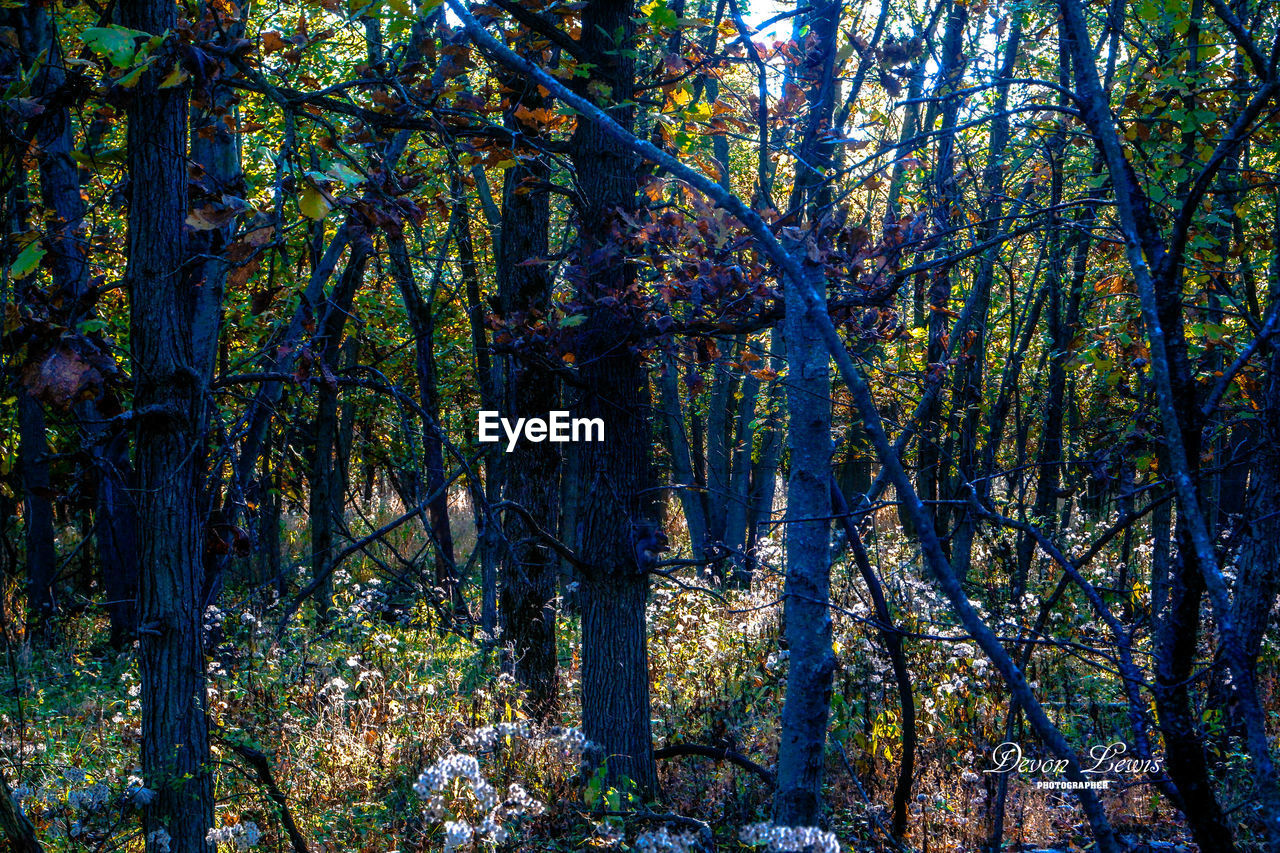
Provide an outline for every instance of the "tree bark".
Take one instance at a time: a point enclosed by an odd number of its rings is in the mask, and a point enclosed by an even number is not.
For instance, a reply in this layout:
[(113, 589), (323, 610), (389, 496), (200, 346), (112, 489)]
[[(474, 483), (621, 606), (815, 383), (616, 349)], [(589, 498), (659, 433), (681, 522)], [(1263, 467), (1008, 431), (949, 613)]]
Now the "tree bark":
[[(504, 358), (502, 398), (505, 418), (543, 417), (559, 407), (559, 392), (553, 376), (540, 367), (534, 331), (551, 310), (552, 277), (546, 264), (521, 265), (527, 261), (545, 258), (549, 253), (550, 203), (546, 192), (532, 187), (549, 179), (547, 166), (538, 158), (521, 159), (504, 174), (501, 238), (496, 262), (500, 307), (511, 334), (521, 337), (515, 353)], [(503, 643), (509, 650), (511, 672), (529, 692), (530, 708), (536, 719), (543, 719), (555, 711), (557, 699), (556, 612), (557, 558), (546, 544), (538, 540), (519, 515), (511, 512), (503, 524), (510, 546), (502, 561), (499, 605)], [(547, 530), (555, 531), (559, 515), (560, 451), (552, 443), (521, 441), (504, 458), (505, 498), (525, 508)], [(516, 102), (530, 109), (545, 108), (546, 102), (527, 81), (519, 81), (525, 88)], [(512, 120), (524, 134), (537, 132), (513, 115)]]
[[(819, 825), (826, 732), (836, 659), (831, 640), (830, 591), (830, 541), (832, 449), (831, 432), (832, 420), (830, 358), (819, 329), (826, 303), (826, 281), (823, 265), (808, 260), (802, 267), (803, 281), (787, 283), (784, 294), (786, 312), (783, 329), (787, 354), (787, 397), (790, 474), (787, 491), (784, 632), (790, 654), (778, 752), (778, 784), (773, 803), (773, 821), (781, 826), (804, 827)], [(809, 112), (805, 133), (799, 143), (795, 202), (802, 205), (807, 222), (818, 223), (825, 205), (825, 168), (831, 163), (832, 145), (819, 141), (832, 122), (837, 86), (834, 74), (835, 46), (843, 6), (838, 2), (819, 0), (807, 15), (796, 20), (796, 32), (806, 47), (798, 75), (805, 85)], [(785, 247), (792, 257), (807, 256), (805, 244), (797, 241)]]
[(41, 404), (24, 391), (20, 391), (18, 397), (20, 467), (23, 487), (23, 506), (26, 554), (27, 636), (46, 640), (50, 621), (56, 612), (54, 583), (57, 567), (49, 468), (45, 416)]
[(321, 580), (314, 597), (317, 614), (322, 624), (331, 618), (333, 605), (332, 572), (330, 568), (335, 553), (334, 532), (343, 525), (343, 499), (345, 484), (336, 456), (338, 445), (338, 388), (332, 377), (338, 369), (344, 327), (352, 308), (355, 293), (362, 279), (370, 248), (367, 240), (352, 240), (351, 253), (343, 273), (331, 294), (312, 345), (322, 375), (318, 379), (317, 412), (314, 425), (314, 445), (311, 463), (309, 505), (311, 528), (312, 578)]
[[(633, 150), (592, 122), (579, 120), (569, 146), (580, 188), (578, 263), (583, 300), (592, 303), (575, 346), (583, 397), (574, 415), (605, 420), (606, 441), (569, 445), (579, 458), (579, 474), (585, 494), (581, 514), (580, 552), (588, 564), (581, 570), (582, 666), (583, 723), (586, 736), (602, 750), (611, 784), (628, 778), (644, 796), (657, 789), (651, 734), (645, 605), (648, 591), (647, 562), (635, 547), (638, 535), (656, 522), (651, 486), (648, 382), (642, 355), (626, 343), (631, 329), (640, 319), (625, 302), (634, 273), (613, 241), (618, 209), (634, 209), (637, 162)], [(591, 79), (608, 91), (602, 105), (622, 128), (631, 128), (635, 109), (627, 104), (634, 84), (634, 4), (629, 0), (589, 0), (582, 12), (583, 41), (596, 66)], [(617, 311), (599, 301), (610, 296), (623, 304)]]
[[(187, 93), (185, 87), (158, 88), (163, 73), (154, 69), (144, 74), (128, 107), (128, 263), (125, 278), (130, 299), (135, 438), (138, 490), (139, 601), (142, 741), (141, 752), (144, 780), (158, 796), (143, 809), (143, 829), (149, 840), (162, 830), (169, 836), (171, 853), (207, 852), (206, 832), (213, 824), (213, 793), (209, 762), (202, 632), (203, 527), (196, 507), (202, 472), (197, 468), (205, 422), (205, 385), (203, 369), (210, 354), (194, 349), (194, 321), (199, 300), (197, 282), (188, 274), (184, 225), (188, 204), (186, 146)], [(168, 0), (138, 0), (121, 8), (122, 24), (146, 33), (163, 34), (177, 27), (177, 6)], [(147, 850), (160, 850), (151, 839)]]

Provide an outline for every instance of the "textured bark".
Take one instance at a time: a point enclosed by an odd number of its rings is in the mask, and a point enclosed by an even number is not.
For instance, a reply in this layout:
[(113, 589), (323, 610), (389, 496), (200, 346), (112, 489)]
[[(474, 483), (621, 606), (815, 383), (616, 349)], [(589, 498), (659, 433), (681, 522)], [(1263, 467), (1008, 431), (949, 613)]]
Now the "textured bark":
[[(602, 750), (611, 782), (628, 778), (646, 795), (657, 788), (651, 734), (645, 605), (648, 589), (647, 565), (633, 546), (636, 531), (657, 521), (652, 507), (648, 384), (643, 358), (626, 343), (636, 318), (626, 306), (617, 311), (596, 301), (607, 296), (624, 301), (634, 273), (612, 244), (617, 209), (634, 209), (637, 161), (632, 149), (590, 121), (579, 121), (569, 145), (582, 198), (579, 202), (581, 294), (595, 304), (581, 326), (576, 350), (584, 396), (574, 415), (604, 418), (606, 441), (569, 445), (577, 456), (584, 495), (581, 510), (579, 551), (588, 563), (581, 576), (583, 726), (587, 737)], [(629, 51), (634, 37), (633, 4), (630, 0), (590, 0), (582, 10), (582, 30), (596, 67), (592, 78), (609, 88), (609, 102), (603, 105), (623, 129), (632, 127), (633, 107), (613, 105), (628, 98), (634, 84), (634, 55)]]
[[(784, 611), (785, 637), (790, 655), (778, 758), (778, 785), (773, 804), (774, 822), (788, 826), (816, 826), (821, 812), (821, 788), (826, 729), (835, 664), (828, 604), (830, 587), (829, 518), (831, 514), (831, 386), (827, 351), (814, 329), (814, 319), (792, 287), (787, 292), (786, 338), (787, 342), (790, 475), (787, 494), (786, 543), (787, 568)], [(817, 292), (825, 295), (825, 282), (819, 265), (805, 267)]]
[[(504, 646), (508, 647), (511, 672), (528, 691), (532, 714), (541, 720), (556, 708), (557, 674), (555, 608), (557, 560), (549, 546), (535, 538), (519, 514), (510, 513), (503, 526), (510, 546), (502, 561), (499, 608)], [(497, 260), (499, 302), (504, 319), (518, 329), (526, 322), (537, 323), (550, 309), (552, 279), (546, 264), (520, 265), (526, 260), (544, 258), (549, 252), (550, 205), (546, 191), (529, 191), (529, 183), (547, 180), (547, 169), (541, 160), (529, 158), (510, 168), (504, 177), (501, 238)], [(523, 507), (547, 530), (555, 531), (559, 514), (560, 451), (553, 443), (521, 441), (504, 458), (505, 498)], [(559, 407), (559, 391), (552, 375), (539, 367), (535, 342), (504, 359), (502, 399), (505, 418), (542, 417)], [(518, 102), (532, 110), (546, 105), (535, 87), (526, 87)]]
[(56, 610), (56, 603), (53, 585), (57, 569), (57, 558), (55, 545), (45, 416), (40, 404), (27, 393), (20, 392), (18, 401), (20, 462), (23, 490), (24, 532), (26, 551), (27, 635), (33, 637), (43, 637)]
[[(141, 674), (142, 765), (145, 782), (158, 796), (142, 810), (146, 835), (165, 830), (173, 853), (208, 851), (205, 834), (213, 824), (213, 789), (209, 766), (202, 631), (202, 526), (197, 511), (206, 386), (202, 369), (209, 354), (195, 351), (193, 328), (199, 298), (195, 281), (185, 274), (184, 221), (187, 215), (186, 88), (158, 89), (161, 77), (154, 69), (143, 76), (128, 107), (128, 265), (125, 277), (130, 299), (139, 529), (139, 663)], [(157, 35), (173, 29), (177, 22), (177, 6), (167, 0), (138, 0), (121, 8), (122, 24)]]
[[(819, 825), (826, 732), (835, 666), (829, 609), (832, 445), (832, 420), (830, 358), (820, 331), (826, 304), (826, 281), (822, 265), (808, 260), (802, 267), (803, 281), (788, 282), (784, 294), (786, 314), (783, 328), (787, 354), (787, 399), (790, 470), (787, 493), (784, 633), (790, 655), (781, 724), (773, 818), (778, 825), (802, 827)], [(819, 221), (825, 194), (823, 173), (832, 156), (831, 144), (818, 141), (832, 122), (837, 84), (832, 73), (842, 4), (819, 0), (807, 15), (797, 19), (796, 32), (807, 46), (799, 74), (806, 90), (809, 116), (799, 147), (798, 168), (795, 202), (803, 204), (808, 223)], [(808, 256), (803, 242), (785, 246), (792, 257)]]

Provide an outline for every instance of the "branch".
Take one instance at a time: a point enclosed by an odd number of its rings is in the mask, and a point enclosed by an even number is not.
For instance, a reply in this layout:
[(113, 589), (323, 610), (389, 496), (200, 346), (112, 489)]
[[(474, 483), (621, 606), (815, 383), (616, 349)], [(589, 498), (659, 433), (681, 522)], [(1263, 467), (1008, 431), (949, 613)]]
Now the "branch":
[(509, 0), (491, 0), (492, 4), (505, 11), (518, 21), (583, 62), (591, 62), (591, 57), (583, 44), (570, 38), (566, 33), (556, 28), (554, 23), (545, 19), (537, 13)]
[(0, 774), (0, 825), (13, 853), (44, 853), (44, 849), (36, 837), (34, 827), (22, 811), (7, 783), (2, 772)]
[(225, 745), (242, 758), (253, 770), (259, 781), (265, 789), (268, 796), (279, 809), (281, 820), (289, 837), (294, 853), (310, 853), (309, 847), (298, 827), (289, 808), (286, 797), (276, 782), (271, 769), (269, 760), (265, 754), (246, 745), (223, 741)]
[[(1027, 681), (997, 637), (974, 608), (947, 559), (933, 522), (888, 438), (869, 387), (840, 338), (817, 291), (808, 279), (800, 259), (804, 254), (804, 244), (797, 245), (795, 256), (784, 249), (762, 218), (735, 195), (667, 153), (626, 131), (601, 109), (568, 89), (559, 81), (497, 41), (472, 17), (462, 0), (447, 0), (474, 42), (509, 67), (528, 75), (597, 127), (598, 131), (672, 173), (741, 221), (758, 241), (762, 252), (780, 268), (797, 291), (845, 383), (878, 456), (916, 528), (924, 558), (959, 619), (993, 663), (1046, 745), (1067, 763), (1066, 778), (1076, 782), (1087, 781), (1078, 757), (1064, 735), (1050, 720)], [(1100, 853), (1113, 853), (1118, 845), (1102, 805), (1094, 791), (1082, 788), (1076, 792), (1091, 825)]]
[(1266, 78), (1270, 76), (1271, 69), (1266, 59), (1261, 53), (1249, 32), (1231, 9), (1221, 0), (1208, 0), (1213, 8), (1215, 13), (1235, 38), (1238, 46), (1246, 53), (1260, 78)]
[(681, 743), (654, 750), (655, 760), (686, 756), (699, 756), (732, 763), (756, 775), (771, 788), (777, 786), (774, 774), (764, 767), (742, 754), (724, 747), (717, 747), (694, 744)]

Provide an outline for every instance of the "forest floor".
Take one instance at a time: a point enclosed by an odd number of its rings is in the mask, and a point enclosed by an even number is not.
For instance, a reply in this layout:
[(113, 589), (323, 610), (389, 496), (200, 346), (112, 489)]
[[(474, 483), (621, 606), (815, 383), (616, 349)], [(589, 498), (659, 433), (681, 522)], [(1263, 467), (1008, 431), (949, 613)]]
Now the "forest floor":
[[(446, 820), (480, 824), (485, 814), (470, 788), (454, 785), (432, 816), (413, 787), (424, 769), (455, 753), (476, 755), (481, 774), (500, 791), (516, 783), (540, 804), (507, 823), (511, 834), (498, 849), (546, 851), (629, 845), (654, 822), (602, 816), (601, 812), (651, 809), (709, 824), (720, 850), (747, 849), (737, 836), (742, 827), (768, 819), (770, 789), (757, 775), (698, 756), (661, 760), (658, 802), (642, 805), (582, 774), (577, 753), (558, 747), (565, 740), (524, 736), (520, 696), (491, 647), (460, 633), (441, 631), (429, 609), (392, 609), (377, 579), (340, 578), (340, 616), (322, 630), (306, 614), (277, 638), (278, 604), (252, 598), (206, 615), (211, 646), (208, 697), (220, 826), (256, 826), (264, 850), (289, 850), (281, 812), (269, 794), (272, 784), (284, 792), (289, 814), (312, 851), (408, 851), (448, 849)], [(64, 622), (61, 643), (51, 651), (11, 648), (0, 701), (0, 748), (16, 766), (6, 772), (48, 850), (139, 850), (139, 676), (132, 655), (110, 650), (102, 620), (84, 616)], [(767, 767), (773, 762), (785, 679), (785, 652), (780, 651), (779, 578), (763, 572), (751, 591), (728, 591), (719, 599), (695, 591), (655, 588), (649, 611), (653, 732), (657, 747), (688, 742), (729, 748)], [(953, 637), (913, 644), (911, 660), (918, 711), (919, 746), (906, 845), (920, 851), (976, 851), (989, 836), (997, 776), (981, 772), (1004, 735), (1006, 706), (984, 661), (955, 631)], [(829, 824), (846, 850), (890, 850), (885, 838), (900, 741), (896, 692), (852, 581), (838, 580), (835, 591), (837, 668), (826, 773)], [(1070, 792), (1038, 790), (1031, 775), (1010, 775), (1004, 849), (1080, 850), (1087, 828)], [(1137, 784), (1105, 795), (1118, 832), (1151, 850), (1187, 850), (1176, 814), (1147, 785)], [(1088, 695), (1087, 682), (1042, 685), (1066, 701), (1046, 704), (1082, 737), (1109, 734), (1105, 697)], [(576, 724), (578, 661), (575, 626), (572, 616), (560, 620), (561, 714), (540, 730)], [(927, 596), (908, 561), (902, 562), (896, 595)], [(268, 757), (269, 779), (243, 760), (245, 746)]]

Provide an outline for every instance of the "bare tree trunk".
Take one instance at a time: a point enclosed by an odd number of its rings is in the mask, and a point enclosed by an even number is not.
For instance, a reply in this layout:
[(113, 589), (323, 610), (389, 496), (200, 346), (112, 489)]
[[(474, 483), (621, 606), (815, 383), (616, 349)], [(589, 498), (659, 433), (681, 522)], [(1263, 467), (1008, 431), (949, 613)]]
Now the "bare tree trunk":
[[(633, 151), (591, 122), (579, 121), (569, 145), (582, 196), (579, 207), (580, 239), (577, 261), (583, 279), (580, 290), (595, 305), (579, 328), (577, 352), (584, 397), (575, 415), (605, 420), (607, 441), (569, 445), (579, 458), (578, 472), (585, 492), (581, 514), (580, 552), (588, 563), (581, 571), (583, 729), (588, 738), (602, 749), (610, 781), (631, 780), (645, 796), (657, 788), (651, 734), (645, 605), (648, 591), (647, 562), (635, 546), (641, 534), (657, 523), (651, 487), (648, 383), (642, 355), (627, 346), (628, 332), (641, 319), (597, 303), (607, 295), (621, 301), (634, 277), (633, 267), (614, 251), (601, 249), (613, 241), (617, 209), (634, 209), (637, 163)], [(589, 0), (582, 12), (582, 31), (594, 36), (582, 42), (597, 65), (591, 80), (608, 90), (605, 106), (618, 123), (629, 130), (634, 119), (633, 106), (613, 106), (628, 99), (634, 83), (634, 4), (629, 0)]]
[(48, 457), (49, 453), (44, 412), (39, 402), (24, 391), (19, 391), (18, 405), (20, 446), (19, 450), (22, 479), (26, 554), (27, 634), (33, 638), (45, 638), (49, 623), (56, 611), (54, 583), (57, 567)]
[[(784, 631), (790, 655), (781, 724), (773, 818), (778, 825), (797, 827), (817, 826), (820, 814), (826, 731), (836, 659), (832, 645), (829, 603), (832, 451), (830, 357), (818, 328), (825, 308), (826, 283), (823, 265), (807, 260), (803, 267), (804, 282), (788, 282), (784, 293), (790, 471), (787, 496)], [(809, 223), (820, 220), (825, 172), (832, 155), (831, 145), (818, 142), (833, 116), (837, 85), (834, 74), (835, 44), (843, 5), (838, 2), (820, 0), (796, 24), (796, 33), (807, 44), (799, 74), (805, 85), (809, 114), (799, 146), (795, 201), (804, 205)], [(785, 247), (793, 257), (808, 255), (802, 243)], [(815, 299), (808, 301), (800, 287), (808, 287)]]
[[(499, 608), (504, 646), (510, 648), (510, 667), (517, 680), (528, 689), (531, 711), (539, 720), (553, 713), (557, 705), (556, 598), (557, 559), (546, 543), (538, 540), (523, 519), (514, 513), (507, 515), (504, 532), (511, 545), (502, 563)], [(531, 331), (551, 309), (552, 276), (545, 264), (521, 265), (527, 260), (545, 258), (549, 252), (550, 207), (548, 194), (525, 185), (547, 180), (548, 170), (541, 160), (529, 158), (508, 169), (504, 177), (501, 240), (496, 261), (501, 312), (513, 335)], [(505, 497), (528, 511), (545, 530), (556, 531), (561, 454), (555, 444), (521, 441), (505, 457)], [(517, 352), (506, 358), (503, 373), (503, 415), (509, 418), (542, 417), (559, 407), (558, 387), (552, 375), (538, 366), (536, 343), (517, 343)], [(522, 93), (520, 103), (530, 109), (544, 108), (546, 102), (531, 85)], [(524, 133), (537, 133), (535, 128), (525, 128)], [(511, 120), (523, 127), (518, 116)]]
[(311, 463), (309, 505), (311, 528), (312, 577), (321, 581), (313, 597), (320, 622), (327, 622), (332, 616), (333, 598), (331, 563), (335, 554), (334, 531), (343, 525), (343, 499), (345, 484), (336, 455), (338, 448), (338, 389), (334, 376), (338, 368), (344, 326), (352, 308), (355, 293), (362, 279), (370, 248), (367, 241), (353, 241), (347, 265), (328, 302), (313, 344), (316, 359), (321, 366), (318, 381), (317, 412), (314, 427), (314, 445)]
[[(203, 531), (197, 508), (201, 477), (198, 467), (205, 423), (205, 368), (210, 354), (194, 350), (198, 283), (185, 273), (184, 221), (188, 212), (186, 141), (187, 95), (185, 87), (159, 88), (161, 72), (154, 69), (143, 74), (128, 106), (128, 265), (125, 276), (130, 298), (139, 528), (139, 663), (141, 674), (143, 780), (158, 796), (142, 810), (148, 851), (159, 853), (161, 832), (168, 837), (171, 853), (206, 853), (206, 832), (213, 824), (213, 792), (209, 761), (202, 631)], [(138, 0), (121, 8), (122, 24), (146, 33), (162, 34), (177, 27), (177, 6), (168, 0)]]
[(707, 520), (705, 514), (705, 505), (698, 490), (691, 460), (692, 456), (691, 445), (686, 429), (684, 410), (679, 393), (679, 364), (673, 353), (664, 353), (663, 370), (658, 379), (662, 412), (666, 422), (667, 450), (672, 462), (672, 477), (682, 509), (694, 558), (702, 557), (708, 544)]

